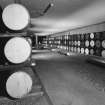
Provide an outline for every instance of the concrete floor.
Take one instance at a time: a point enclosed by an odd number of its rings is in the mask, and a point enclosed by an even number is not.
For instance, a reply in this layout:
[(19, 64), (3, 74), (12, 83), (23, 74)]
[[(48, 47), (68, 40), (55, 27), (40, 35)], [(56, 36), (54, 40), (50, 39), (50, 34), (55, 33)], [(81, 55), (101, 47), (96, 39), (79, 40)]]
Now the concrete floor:
[(90, 64), (86, 62), (87, 57), (83, 56), (79, 56), (72, 53), (70, 57), (58, 54), (55, 52), (46, 51), (38, 54), (33, 54), (32, 58), (36, 59), (36, 65), (37, 63), (36, 70), (36, 71), (40, 78), (45, 88), (47, 93), (49, 96), (51, 100), (54, 105), (105, 105), (105, 94), (104, 90), (105, 82), (105, 69), (96, 65)]

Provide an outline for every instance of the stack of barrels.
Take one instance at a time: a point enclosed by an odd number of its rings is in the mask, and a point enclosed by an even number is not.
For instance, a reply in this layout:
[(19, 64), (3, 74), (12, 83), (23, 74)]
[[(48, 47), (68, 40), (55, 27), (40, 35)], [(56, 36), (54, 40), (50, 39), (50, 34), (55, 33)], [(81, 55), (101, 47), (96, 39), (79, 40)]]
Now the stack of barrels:
[[(105, 58), (105, 33), (104, 31), (102, 32), (93, 32), (89, 33), (73, 34), (71, 36), (70, 32), (67, 32), (61, 33), (61, 35), (54, 37), (52, 40), (53, 43), (51, 43), (53, 47), (54, 44), (57, 48), (65, 50), (68, 52), (73, 52), (86, 55), (99, 56), (97, 57)], [(46, 44), (50, 43), (49, 42), (50, 36), (48, 40), (47, 38), (47, 42)]]
[(23, 71), (19, 70), (18, 69), (18, 65), (26, 62), (30, 59), (31, 55), (31, 39), (29, 38), (24, 37), (20, 35), (19, 34), (19, 33), (24, 31), (28, 28), (30, 21), (30, 16), (28, 10), (22, 5), (15, 3), (14, 4), (10, 4), (3, 9), (3, 12), (1, 8), (0, 9), (1, 14), (0, 15), (0, 35), (0, 65), (4, 66), (8, 66), (13, 65), (17, 66), (17, 72), (16, 70), (12, 70), (13, 72), (8, 77), (5, 86), (6, 86), (6, 90), (9, 96), (13, 98), (21, 98), (23, 97), (31, 91), (32, 85), (32, 80), (31, 76), (27, 73)]

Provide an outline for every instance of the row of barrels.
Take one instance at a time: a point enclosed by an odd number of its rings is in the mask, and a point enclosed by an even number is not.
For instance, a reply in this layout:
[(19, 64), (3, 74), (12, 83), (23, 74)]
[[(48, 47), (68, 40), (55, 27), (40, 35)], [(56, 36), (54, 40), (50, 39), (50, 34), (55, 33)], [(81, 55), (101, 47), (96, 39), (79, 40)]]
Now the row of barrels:
[[(18, 65), (26, 62), (30, 62), (31, 52), (31, 47), (30, 40), (26, 38), (22, 37), (12, 37), (14, 38), (10, 38), (6, 43), (4, 43), (4, 39), (3, 38), (3, 43), (2, 48), (0, 52), (1, 55), (0, 56), (1, 60), (0, 58), (0, 66), (2, 63), (2, 65), (7, 67), (7, 65), (9, 70), (6, 71), (10, 71), (10, 75), (8, 74), (6, 72), (6, 76), (7, 74), (8, 76), (6, 79), (4, 87), (7, 87), (5, 88), (8, 95), (13, 98), (17, 99), (17, 98), (19, 99), (24, 97), (31, 91), (33, 82), (32, 77), (31, 78), (30, 74), (26, 73), (25, 70), (23, 71), (22, 69), (22, 72), (20, 66), (18, 69)], [(17, 67), (12, 69), (9, 69), (10, 65), (14, 65)], [(2, 76), (0, 79), (2, 80)], [(22, 68), (24, 69), (24, 66)], [(0, 39), (2, 42), (1, 38)], [(4, 76), (5, 77), (5, 73)], [(7, 38), (8, 40), (8, 37)], [(6, 41), (6, 38), (5, 39)], [(2, 85), (2, 82), (1, 83)]]
[[(9, 70), (13, 72), (9, 75), (8, 73), (8, 78), (6, 79), (4, 89), (6, 86), (6, 90), (9, 96), (13, 98), (21, 98), (28, 94), (31, 91), (32, 87), (32, 81), (33, 83), (31, 76), (27, 73), (25, 71), (21, 71), (21, 70), (22, 69), (18, 68), (18, 64), (21, 64), (27, 62), (30, 58), (31, 60), (31, 49), (32, 51), (31, 41), (30, 37), (24, 37), (21, 35), (19, 35), (20, 32), (24, 32), (29, 26), (30, 22), (30, 16), (28, 10), (22, 5), (15, 3), (7, 5), (4, 9), (0, 8), (0, 66), (8, 66), (8, 70), (10, 65), (16, 65), (18, 70), (12, 69)], [(3, 75), (2, 76), (0, 71), (0, 75), (3, 77), (5, 77), (5, 74)], [(2, 81), (2, 78), (0, 78), (0, 81)], [(3, 70), (0, 69), (2, 72)], [(4, 82), (4, 79), (3, 80)], [(2, 85), (2, 82), (1, 83)]]
[(59, 36), (50, 38), (50, 37), (45, 40), (48, 45), (51, 46), (56, 45), (57, 48), (63, 49), (65, 50), (74, 52), (88, 55), (93, 55), (103, 57), (105, 58), (105, 32), (96, 32), (94, 33), (81, 34), (67, 35)]
[[(0, 24), (1, 30), (4, 29), (5, 29), (5, 33), (2, 33), (2, 31), (0, 31), (0, 49), (1, 47), (0, 54), (0, 65), (4, 65), (9, 63), (9, 64), (13, 63), (11, 64), (18, 64), (23, 63), (28, 60), (31, 54), (31, 45), (29, 41), (29, 40), (21, 35), (18, 34), (21, 32), (19, 31), (24, 32), (25, 28), (26, 30), (30, 23), (30, 16), (28, 11), (23, 5), (15, 3), (7, 5), (2, 11), (2, 7), (0, 13), (0, 20), (2, 24)], [(25, 34), (24, 36), (26, 36)], [(9, 33), (6, 33), (7, 32)]]

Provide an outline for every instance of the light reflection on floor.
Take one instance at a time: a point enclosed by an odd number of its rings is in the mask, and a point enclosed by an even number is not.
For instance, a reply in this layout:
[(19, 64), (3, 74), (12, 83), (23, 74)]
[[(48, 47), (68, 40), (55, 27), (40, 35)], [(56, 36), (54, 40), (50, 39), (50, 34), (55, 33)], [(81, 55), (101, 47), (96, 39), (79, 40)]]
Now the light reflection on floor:
[[(60, 52), (60, 54), (56, 52), (58, 51), (54, 49), (53, 51), (45, 50), (34, 50), (32, 51), (33, 55), (32, 53), (32, 58), (37, 59), (35, 60), (40, 60), (38, 59), (42, 60), (46, 60), (53, 59), (62, 58), (63, 56), (62, 55), (73, 56), (78, 56), (74, 53), (70, 52), (63, 52), (65, 51)], [(61, 53), (61, 56), (60, 55)]]

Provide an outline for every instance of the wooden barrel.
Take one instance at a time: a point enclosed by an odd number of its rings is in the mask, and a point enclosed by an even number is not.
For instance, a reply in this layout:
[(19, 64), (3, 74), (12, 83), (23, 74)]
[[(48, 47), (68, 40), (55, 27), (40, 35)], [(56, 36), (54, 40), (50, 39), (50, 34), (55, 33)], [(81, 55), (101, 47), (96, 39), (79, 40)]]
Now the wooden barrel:
[(16, 72), (9, 76), (9, 77), (6, 82), (6, 90), (9, 95), (14, 98), (21, 98), (25, 96), (31, 91), (32, 87), (32, 78), (29, 76), (31, 75), (29, 75), (25, 72), (21, 71), (17, 71), (19, 72)]
[(105, 40), (103, 40), (102, 43), (102, 47), (105, 48)]
[(99, 48), (100, 48), (101, 44), (100, 40), (96, 40), (96, 47)]
[(78, 42), (78, 46), (80, 46), (81, 42), (79, 40)]
[(81, 54), (84, 54), (84, 48), (81, 48)]
[(90, 36), (91, 39), (94, 39), (94, 33), (91, 33)]
[(94, 49), (90, 49), (89, 53), (90, 51), (90, 55), (94, 55)]
[(22, 63), (26, 61), (27, 61), (31, 54), (31, 45), (30, 44), (25, 38), (21, 37), (14, 37), (9, 40), (7, 42), (4, 48), (4, 52), (5, 56), (9, 62), (16, 64)]
[(89, 40), (89, 33), (88, 33), (86, 34), (85, 35), (85, 40)]
[(89, 41), (87, 39), (85, 42), (85, 47), (89, 47)]
[(85, 54), (88, 55), (89, 53), (89, 49), (87, 47), (85, 50)]
[(90, 42), (90, 46), (93, 47), (95, 46), (95, 44), (94, 40), (91, 40)]
[(80, 53), (80, 47), (78, 47), (77, 51), (78, 49), (78, 53)]
[[(101, 53), (102, 53), (100, 48), (97, 48), (95, 49), (95, 54), (94, 55), (96, 55), (96, 56), (101, 56)], [(104, 50), (103, 50), (104, 51)], [(103, 55), (103, 54), (102, 55)]]
[(30, 16), (28, 11), (24, 6), (19, 4), (14, 3), (12, 4), (11, 4), (5, 7), (2, 14), (2, 18), (5, 25), (5, 26), (11, 30), (15, 31), (19, 31), (25, 29), (28, 25), (30, 21)]
[(101, 53), (102, 57), (105, 58), (105, 51), (104, 49)]

